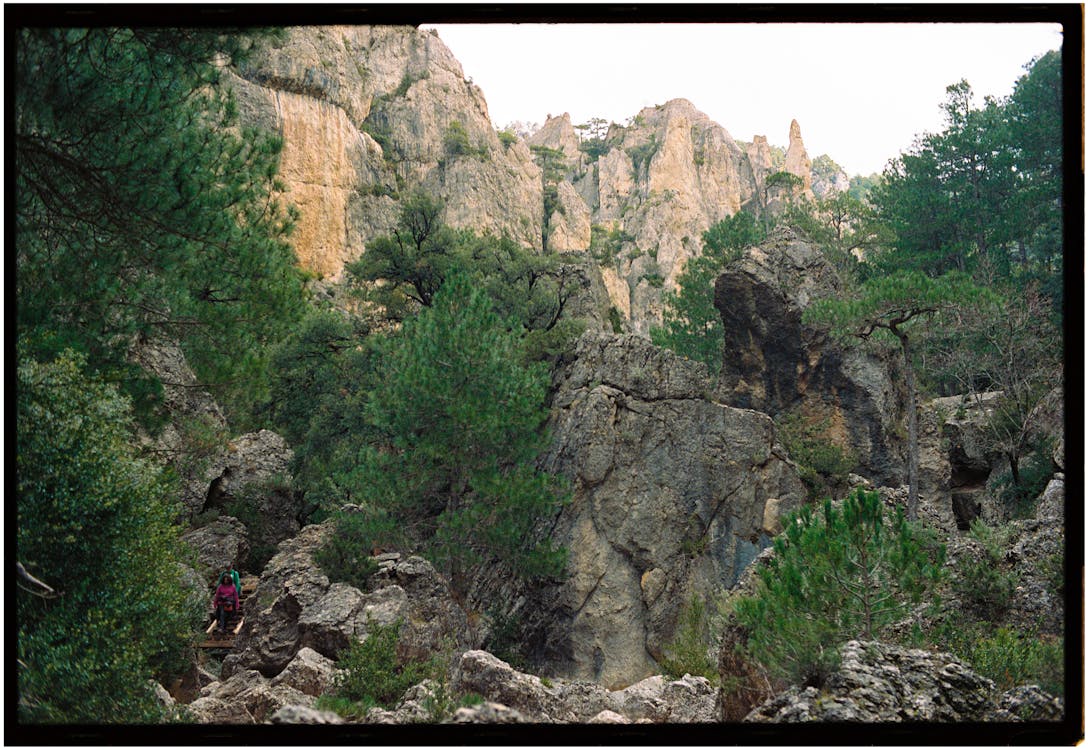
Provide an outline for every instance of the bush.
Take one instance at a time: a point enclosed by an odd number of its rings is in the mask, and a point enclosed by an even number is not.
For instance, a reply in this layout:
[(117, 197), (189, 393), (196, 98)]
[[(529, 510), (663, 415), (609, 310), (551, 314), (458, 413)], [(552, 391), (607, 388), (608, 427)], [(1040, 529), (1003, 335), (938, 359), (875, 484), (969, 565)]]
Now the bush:
[(940, 579), (943, 547), (930, 548), (918, 527), (906, 521), (900, 507), (893, 518), (886, 520), (879, 494), (858, 489), (845, 499), (839, 511), (827, 500), (820, 513), (807, 506), (784, 520), (785, 531), (774, 540), (775, 555), (767, 565), (759, 570), (756, 594), (736, 600), (735, 610), (739, 623), (750, 631), (746, 654), (774, 674), (797, 684), (819, 685), (837, 665), (839, 646), (853, 638), (870, 639), (878, 636), (883, 627), (904, 617)]
[(398, 537), (395, 522), (383, 514), (361, 511), (340, 513), (335, 516), (333, 531), (313, 554), (315, 561), (332, 582), (343, 582), (365, 591), (367, 579), (379, 568), (372, 555), (376, 549), (388, 547)]
[(1052, 695), (1060, 696), (1064, 695), (1064, 656), (1063, 639), (1056, 637), (1041, 637), (1009, 627), (995, 627), (989, 622), (960, 623), (945, 619), (930, 630), (925, 639), (938, 648), (952, 653), (969, 664), (980, 674), (994, 681), (1000, 691), (1007, 690), (1020, 685), (1036, 684)]
[(952, 585), (953, 589), (961, 599), (965, 608), (980, 620), (993, 622), (1001, 619), (1007, 611), (1010, 600), (1018, 583), (1018, 577), (1014, 571), (1002, 571), (1002, 563), (1010, 532), (1007, 527), (991, 527), (977, 518), (972, 524), (969, 536), (977, 541), (982, 549), (980, 556), (958, 566)]
[(807, 420), (799, 413), (792, 413), (780, 417), (777, 423), (780, 439), (792, 459), (798, 464), (800, 477), (809, 491), (809, 497), (813, 499), (830, 494), (833, 487), (844, 483), (847, 476), (857, 465), (856, 459), (850, 451), (835, 444), (829, 440), (830, 420), (826, 418), (821, 420)]
[(428, 678), (437, 678), (440, 670), (436, 658), (423, 661), (407, 659), (398, 651), (399, 635), (403, 622), (399, 621), (385, 626), (370, 622), (367, 628), (368, 634), (365, 640), (355, 642), (339, 655), (337, 665), (339, 669), (334, 680), (332, 697), (352, 704), (364, 714), (371, 706), (390, 708), (398, 702), (406, 690)]
[(179, 582), (178, 567), (183, 546), (172, 522), (178, 511), (161, 470), (135, 457), (130, 401), (115, 389), (84, 373), (85, 359), (68, 351), (54, 362), (42, 363), (21, 357), (17, 369), (17, 554), (28, 573), (57, 590), (52, 595), (20, 581), (16, 597), (19, 720), (36, 723), (156, 722), (163, 713), (147, 686), (150, 679), (165, 680), (184, 669), (190, 643), (203, 613)]
[(508, 148), (516, 143), (518, 139), (517, 135), (511, 130), (507, 129), (497, 131), (497, 136), (504, 149)]
[(677, 679), (682, 678), (684, 674), (706, 677), (715, 687), (719, 684), (719, 677), (716, 658), (710, 654), (711, 644), (709, 621), (706, 601), (694, 594), (680, 614), (674, 639), (662, 648), (664, 657), (661, 662), (661, 667), (670, 678)]
[(1040, 441), (1035, 451), (1028, 459), (1021, 462), (1019, 468), (1019, 481), (1014, 481), (1012, 471), (1003, 472), (994, 480), (994, 492), (1014, 518), (1029, 518), (1033, 516), (1038, 499), (1055, 473), (1050, 457), (1053, 445), (1051, 441)]
[(443, 141), (446, 152), (448, 156), (469, 155), (476, 155), (480, 153), (480, 150), (472, 146), (465, 126), (459, 120), (451, 120), (448, 126)]

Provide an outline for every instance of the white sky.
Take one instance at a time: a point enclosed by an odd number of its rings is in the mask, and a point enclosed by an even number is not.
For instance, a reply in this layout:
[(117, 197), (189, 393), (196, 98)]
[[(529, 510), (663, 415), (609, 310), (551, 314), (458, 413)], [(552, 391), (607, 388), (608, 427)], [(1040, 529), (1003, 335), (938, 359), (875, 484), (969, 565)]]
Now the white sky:
[(809, 157), (827, 153), (851, 175), (880, 172), (888, 160), (909, 148), (916, 135), (941, 129), (945, 86), (966, 78), (981, 104), (983, 95), (1006, 96), (1030, 59), (1062, 45), (1060, 24), (957, 24), (951, 23), (845, 24), (502, 24), (432, 26), (486, 97), (493, 125), (499, 128), (515, 120), (543, 123), (547, 116), (569, 112), (575, 126), (595, 116), (623, 124), (642, 108), (685, 97), (738, 140), (750, 141), (755, 134), (765, 135), (772, 144), (787, 146), (790, 119), (798, 120)]

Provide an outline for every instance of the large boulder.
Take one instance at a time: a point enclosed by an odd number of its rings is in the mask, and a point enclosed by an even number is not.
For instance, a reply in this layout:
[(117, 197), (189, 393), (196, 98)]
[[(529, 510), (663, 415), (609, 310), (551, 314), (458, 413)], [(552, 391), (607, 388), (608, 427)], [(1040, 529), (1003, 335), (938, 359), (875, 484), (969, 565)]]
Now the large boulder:
[[(556, 372), (551, 422), (552, 445), (542, 461), (543, 469), (570, 479), (573, 497), (552, 526), (551, 537), (569, 550), (569, 577), (562, 584), (536, 587), (507, 596), (517, 607), (530, 657), (543, 672), (573, 679), (593, 680), (611, 688), (623, 687), (660, 671), (661, 648), (673, 638), (679, 613), (694, 595), (704, 596), (731, 584), (762, 548), (769, 546), (777, 516), (800, 506), (805, 489), (776, 443), (773, 423), (765, 414), (724, 406), (714, 394), (705, 368), (637, 337), (591, 333), (583, 334), (568, 362)], [(491, 588), (476, 600), (497, 599)]]
[(285, 683), (274, 685), (257, 671), (247, 670), (234, 673), (230, 678), (212, 683), (201, 689), (201, 696), (188, 705), (188, 710), (198, 723), (223, 724), (239, 724), (264, 723), (285, 706), (301, 706), (313, 708), (314, 698)]
[(849, 641), (842, 649), (842, 665), (829, 676), (822, 687), (792, 687), (752, 711), (745, 720), (751, 722), (959, 722), (1008, 720), (1010, 705), (1023, 710), (1020, 719), (1053, 720), (1060, 717), (1059, 700), (1035, 690), (1026, 692), (1021, 689), (1000, 695), (992, 681), (979, 675), (950, 654), (902, 648), (879, 642)]
[(906, 440), (895, 436), (904, 433), (905, 398), (894, 355), (884, 356), (836, 344), (823, 329), (802, 323), (802, 314), (817, 299), (835, 294), (841, 286), (835, 271), (815, 245), (803, 240), (789, 227), (779, 227), (761, 246), (748, 249), (742, 258), (728, 266), (715, 282), (715, 305), (721, 315), (725, 336), (721, 389), (723, 400), (731, 406), (757, 410), (775, 416), (787, 411), (798, 411), (807, 419), (829, 422), (829, 440), (852, 451), (859, 462), (858, 472), (880, 485), (897, 486), (905, 480)]
[(303, 647), (280, 673), (269, 682), (273, 686), (285, 684), (313, 697), (317, 697), (329, 691), (333, 687), (336, 671), (336, 666), (334, 661), (307, 647)]
[(304, 527), (298, 535), (282, 543), (264, 570), (233, 653), (224, 660), (222, 674), (225, 679), (240, 671), (252, 669), (269, 678), (277, 678), (283, 671), (298, 672), (300, 682), (291, 682), (303, 690), (314, 683), (306, 675), (324, 671), (324, 663), (317, 655), (333, 660), (354, 641), (365, 639), (372, 624), (385, 625), (401, 620), (401, 649), (408, 658), (427, 658), (450, 649), (473, 647), (477, 638), (463, 609), (454, 601), (447, 582), (422, 558), (391, 553), (381, 556), (378, 571), (369, 578), (366, 592), (344, 583), (331, 581), (313, 560), (313, 554), (333, 529), (332, 522)]
[(227, 569), (228, 564), (244, 559), (249, 553), (248, 531), (245, 525), (236, 518), (229, 516), (221, 516), (210, 523), (182, 534), (181, 539), (195, 551), (198, 579), (208, 585), (215, 582), (215, 576)]

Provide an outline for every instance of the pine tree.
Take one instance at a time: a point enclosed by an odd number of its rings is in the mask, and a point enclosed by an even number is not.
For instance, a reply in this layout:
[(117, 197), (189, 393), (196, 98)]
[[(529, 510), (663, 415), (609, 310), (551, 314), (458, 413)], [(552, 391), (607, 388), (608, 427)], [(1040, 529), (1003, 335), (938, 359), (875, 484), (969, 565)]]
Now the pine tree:
[(818, 513), (809, 505), (784, 519), (784, 532), (774, 540), (775, 554), (767, 566), (759, 570), (756, 594), (737, 600), (735, 611), (741, 624), (749, 630), (747, 653), (779, 677), (806, 684), (818, 684), (836, 667), (839, 647), (849, 639), (875, 639), (883, 626), (900, 620), (939, 581), (944, 549), (927, 544), (898, 507), (894, 516), (887, 519), (878, 494), (858, 489), (844, 500), (839, 510), (828, 499)]
[(402, 534), (424, 545), (460, 587), (468, 566), (491, 558), (501, 561), (519, 576), (530, 577), (558, 574), (563, 568), (564, 554), (536, 534), (536, 522), (556, 510), (562, 500), (555, 480), (532, 467), (544, 444), (545, 396), (548, 380), (546, 367), (539, 363), (523, 365), (517, 337), (494, 312), (486, 295), (458, 274), (446, 280), (431, 306), (404, 323), (403, 331), (389, 341), (382, 353), (377, 380), (383, 385), (372, 392), (366, 417), (382, 437), (361, 452), (360, 463), (349, 479), (372, 508), (400, 520)]
[(20, 333), (35, 332), (34, 353), (47, 359), (67, 347), (86, 353), (90, 366), (134, 396), (140, 414), (152, 407), (156, 388), (126, 360), (129, 349), (138, 338), (164, 336), (178, 340), (205, 385), (217, 387), (228, 408), (249, 402), (246, 396), (260, 388), (264, 346), (294, 318), (301, 302), (301, 278), (286, 238), (293, 216), (275, 201), (279, 140), (271, 135), (237, 127), (237, 105), (219, 81), (222, 59), (242, 60), (252, 38), (206, 30), (98, 28), (92, 29), (22, 28), (16, 34), (14, 129), (17, 323)]

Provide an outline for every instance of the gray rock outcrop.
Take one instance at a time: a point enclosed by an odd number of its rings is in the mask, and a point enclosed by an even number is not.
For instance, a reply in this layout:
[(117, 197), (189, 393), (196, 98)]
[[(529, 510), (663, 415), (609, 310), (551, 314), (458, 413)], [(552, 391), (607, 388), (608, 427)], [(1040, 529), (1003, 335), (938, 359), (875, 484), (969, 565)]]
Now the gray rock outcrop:
[(211, 456), (205, 447), (196, 445), (189, 433), (227, 436), (227, 423), (222, 410), (208, 392), (202, 388), (179, 346), (174, 342), (163, 340), (140, 340), (132, 349), (131, 358), (149, 373), (161, 381), (163, 389), (163, 407), (169, 419), (155, 438), (143, 434), (140, 441), (163, 459), (179, 476), (181, 515), (187, 520), (202, 510), (206, 497), (209, 479), (207, 472)]
[[(570, 479), (574, 499), (560, 514), (551, 532), (553, 540), (569, 548), (569, 578), (563, 583), (506, 595), (524, 624), (523, 638), (543, 672), (620, 688), (658, 672), (662, 646), (672, 639), (678, 616), (693, 594), (703, 595), (729, 585), (769, 541), (775, 516), (796, 508), (804, 496), (803, 486), (775, 443), (773, 422), (765, 415), (722, 405), (713, 393), (705, 368), (634, 336), (618, 336), (588, 332), (582, 336), (568, 362), (556, 372), (551, 423), (552, 445), (543, 460), (544, 469)], [(477, 600), (495, 598), (493, 588)]]
[(456, 691), (477, 693), (489, 702), (507, 707), (531, 721), (562, 723), (710, 723), (718, 720), (717, 692), (705, 678), (686, 675), (680, 680), (669, 680), (657, 674), (622, 690), (610, 691), (596, 683), (587, 681), (545, 680), (513, 669), (510, 665), (485, 651), (469, 651), (463, 654), (455, 671), (452, 685)]
[(285, 706), (302, 706), (312, 708), (315, 699), (286, 684), (271, 685), (271, 681), (254, 671), (238, 671), (229, 678), (212, 683), (202, 688), (199, 697), (188, 705), (188, 710), (199, 724), (242, 724), (263, 723)]
[[(466, 648), (475, 645), (476, 637), (462, 608), (453, 601), (447, 582), (422, 558), (389, 553), (380, 562), (380, 569), (369, 578), (366, 592), (343, 583), (332, 583), (313, 560), (313, 554), (333, 528), (331, 523), (307, 526), (296, 536), (284, 542), (265, 568), (233, 653), (223, 661), (222, 678), (228, 678), (238, 671), (255, 670), (267, 678), (276, 678), (307, 650), (332, 660), (354, 640), (365, 639), (371, 622), (384, 626), (401, 619), (401, 646), (407, 658), (427, 658), (452, 646)], [(302, 674), (311, 674), (317, 667), (310, 663), (298, 667)], [(319, 683), (307, 678), (300, 690)]]
[(188, 544), (196, 553), (197, 573), (199, 580), (209, 585), (213, 582), (216, 575), (227, 569), (228, 564), (244, 559), (248, 555), (249, 545), (247, 528), (242, 522), (232, 516), (221, 516), (208, 524), (186, 532), (181, 537), (182, 541)]
[(906, 441), (895, 438), (905, 410), (905, 398), (893, 358), (835, 344), (822, 329), (802, 323), (802, 313), (814, 300), (832, 294), (840, 286), (835, 272), (816, 247), (804, 241), (788, 228), (779, 228), (759, 247), (751, 248), (720, 275), (715, 284), (715, 304), (723, 319), (725, 338), (721, 390), (726, 403), (775, 415), (798, 409), (808, 420), (828, 420), (831, 430), (830, 441), (852, 450), (859, 462), (859, 471), (878, 485), (898, 486), (905, 478)]
[(993, 682), (979, 675), (950, 654), (902, 648), (878, 642), (850, 641), (842, 647), (842, 665), (829, 676), (822, 687), (792, 687), (752, 711), (745, 720), (751, 722), (798, 722), (819, 721), (852, 722), (950, 722), (1010, 720), (1009, 707), (1014, 705), (1025, 712), (1018, 719), (1052, 720), (1060, 716), (1059, 701), (1036, 690), (1017, 689), (1004, 694), (998, 692)]

